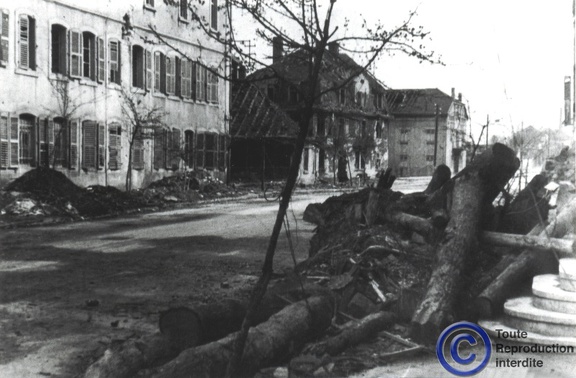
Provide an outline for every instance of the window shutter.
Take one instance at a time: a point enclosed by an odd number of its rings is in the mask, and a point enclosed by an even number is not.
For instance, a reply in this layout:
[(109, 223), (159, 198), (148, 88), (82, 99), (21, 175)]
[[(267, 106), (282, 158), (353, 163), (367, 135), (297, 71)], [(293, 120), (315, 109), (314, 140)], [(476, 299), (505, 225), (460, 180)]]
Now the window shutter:
[(74, 120), (69, 122), (69, 135), (68, 139), (69, 143), (68, 158), (68, 164), (70, 169), (74, 169), (77, 167), (78, 153), (78, 121)]
[(191, 73), (192, 79), (191, 92), (192, 90), (191, 96), (193, 100), (196, 100), (197, 96), (196, 94), (197, 92), (196, 86), (197, 84), (196, 71), (197, 73), (197, 65), (195, 62), (191, 62)]
[(21, 15), (19, 21), (19, 67), (23, 69), (29, 69), (29, 45), (30, 41), (29, 18), (25, 15)]
[(175, 57), (175, 92), (176, 96), (180, 96), (182, 95), (181, 86), (182, 74), (181, 76), (182, 64), (182, 60), (177, 57)]
[(159, 169), (164, 167), (165, 157), (164, 152), (165, 134), (165, 130), (161, 129), (162, 128), (157, 128), (154, 133), (154, 168), (158, 170)]
[(38, 137), (39, 144), (39, 157), (38, 166), (47, 166), (49, 158), (48, 155), (47, 131), (48, 127), (48, 119), (40, 121), (39, 124), (38, 132), (39, 138)]
[[(109, 169), (112, 170), (116, 170), (120, 169), (121, 163), (121, 126), (115, 123), (110, 126), (108, 143), (109, 149), (109, 157), (108, 155)], [(134, 153), (132, 158), (134, 159)]]
[(53, 120), (48, 120), (48, 127), (47, 131), (48, 135), (47, 134), (48, 140), (48, 161), (47, 163), (48, 167), (51, 167), (55, 161), (54, 152), (54, 124)]
[(166, 93), (169, 94), (175, 94), (175, 65), (176, 67), (175, 57), (170, 58), (166, 56), (165, 62), (166, 60)]
[(12, 117), (10, 121), (10, 158), (9, 167), (17, 167), (19, 158), (19, 119), (16, 117)]
[(121, 46), (121, 42), (118, 41), (117, 44), (117, 75), (116, 82), (119, 86), (121, 83), (121, 73), (122, 61)]
[(83, 141), (82, 168), (87, 169), (92, 168), (96, 168), (96, 161), (97, 153), (96, 149), (97, 143), (97, 136), (98, 132), (96, 123), (92, 121), (86, 121), (82, 123), (83, 127)]
[(165, 55), (161, 53), (160, 54), (160, 90), (162, 93), (166, 93), (166, 62)]
[(152, 86), (152, 57), (151, 52), (146, 50), (145, 53), (145, 63), (146, 79), (145, 77), (146, 83), (146, 90), (151, 90)]
[(105, 80), (105, 48), (104, 39), (102, 38), (98, 38), (98, 69), (98, 73), (97, 78), (98, 82), (104, 82)]
[(161, 92), (161, 55), (159, 52), (155, 52), (154, 57), (154, 91), (157, 92)]
[(9, 128), (9, 120), (8, 116), (0, 116), (0, 168), (8, 168), (9, 164), (10, 148), (10, 142), (9, 137), (10, 133)]
[(205, 135), (203, 134), (197, 134), (196, 149), (196, 162), (197, 168), (203, 168), (204, 166), (204, 147)]
[(209, 100), (209, 98), (207, 96), (207, 86), (208, 84), (207, 79), (208, 75), (208, 71), (204, 66), (202, 70), (203, 80), (203, 93), (202, 100), (208, 102)]
[(53, 122), (54, 127), (53, 131), (54, 139), (54, 154), (52, 160), (54, 162), (53, 166), (63, 166), (64, 164), (63, 148), (64, 144), (64, 128), (62, 122)]
[(2, 9), (0, 12), (0, 65), (5, 67), (8, 65), (9, 55), (9, 15), (8, 10)]
[(70, 77), (80, 77), (82, 72), (82, 47), (83, 41), (81, 33), (76, 31), (70, 31), (70, 49), (69, 47), (70, 55)]
[(105, 126), (102, 124), (98, 123), (97, 125), (98, 129), (98, 133), (97, 137), (98, 141), (98, 168), (100, 169), (104, 167), (105, 165)]
[(177, 170), (179, 169), (180, 157), (180, 149), (181, 131), (180, 129), (174, 128), (172, 132), (172, 136), (171, 157), (171, 163), (172, 169)]
[(223, 172), (226, 168), (226, 163), (227, 143), (227, 139), (226, 135), (222, 134), (223, 135), (219, 135), (219, 139), (218, 160), (218, 169)]
[(135, 139), (133, 144), (132, 165), (133, 169), (143, 169), (144, 167), (144, 158), (143, 143), (141, 139)]

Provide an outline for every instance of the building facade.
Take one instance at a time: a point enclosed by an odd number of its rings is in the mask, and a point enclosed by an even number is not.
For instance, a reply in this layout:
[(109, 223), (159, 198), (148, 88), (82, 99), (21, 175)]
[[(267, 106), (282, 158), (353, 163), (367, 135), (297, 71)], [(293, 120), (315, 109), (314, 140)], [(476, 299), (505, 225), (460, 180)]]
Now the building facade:
[[(225, 178), (227, 166), (226, 153), (229, 98), (227, 82), (218, 78), (227, 73), (226, 51), (195, 26), (185, 2), (180, 5), (158, 0), (133, 0), (92, 2), (79, 0), (22, 0), (0, 3), (0, 86), (0, 185), (38, 166), (50, 166), (62, 172), (79, 185), (107, 185), (123, 187), (128, 167), (129, 150), (132, 144), (132, 183), (136, 188), (167, 175), (172, 175), (183, 170), (205, 170), (219, 178)], [(211, 0), (201, 5), (197, 13), (206, 19), (211, 33), (223, 32), (225, 20), (223, 0)], [(140, 118), (154, 120), (136, 134), (131, 118)], [(135, 105), (133, 112), (127, 105), (130, 101)]]
[[(318, 179), (343, 181), (361, 175), (374, 176), (380, 169), (387, 167), (388, 145), (388, 122), (390, 118), (386, 101), (384, 86), (367, 72), (359, 73), (363, 69), (347, 55), (340, 52), (337, 44), (331, 44), (324, 55), (324, 67), (320, 72), (319, 91), (325, 92), (314, 105), (314, 113), (300, 167), (300, 182), (306, 184), (311, 183)], [(254, 79), (253, 84), (274, 103), (298, 124), (303, 103), (298, 87), (307, 81), (307, 61), (302, 50), (285, 55), (281, 42), (276, 40), (273, 47), (273, 62), (271, 66), (252, 73), (248, 78)]]
[(389, 156), (390, 166), (398, 177), (413, 176), (431, 176), (436, 165), (445, 164), (450, 168), (453, 174), (462, 169), (466, 163), (466, 134), (469, 129), (469, 116), (460, 94), (457, 98), (454, 93), (450, 96), (437, 89), (417, 89), (395, 90), (390, 89), (386, 94), (393, 118), (390, 122)]

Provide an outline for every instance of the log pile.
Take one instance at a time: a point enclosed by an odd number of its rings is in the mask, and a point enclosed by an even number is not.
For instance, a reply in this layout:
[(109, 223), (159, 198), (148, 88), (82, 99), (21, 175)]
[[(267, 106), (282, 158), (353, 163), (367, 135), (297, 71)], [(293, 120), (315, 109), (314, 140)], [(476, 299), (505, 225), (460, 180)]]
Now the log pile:
[[(499, 314), (505, 299), (518, 292), (537, 274), (554, 271), (558, 257), (575, 254), (575, 241), (568, 237), (576, 227), (576, 201), (573, 194), (561, 207), (550, 211), (549, 175), (539, 175), (521, 192), (513, 198), (504, 189), (520, 164), (514, 152), (502, 144), (496, 144), (452, 178), (448, 167), (442, 165), (437, 168), (427, 188), (421, 192), (405, 194), (391, 190), (395, 179), (390, 169), (382, 173), (376, 186), (331, 198), (320, 204), (309, 204), (303, 219), (318, 225), (311, 242), (309, 258), (296, 265), (293, 271), (269, 290), (259, 311), (262, 316), (250, 331), (244, 353), (242, 375), (251, 376), (266, 366), (286, 363), (293, 376), (336, 375), (332, 358), (350, 348), (375, 337), (384, 338), (397, 345), (379, 356), (379, 361), (386, 361), (420, 352), (435, 343), (442, 330), (452, 322)], [(107, 362), (114, 354), (117, 362), (125, 352), (129, 361), (137, 361), (124, 376), (134, 375), (159, 377), (224, 376), (234, 337), (247, 307), (243, 303), (232, 302), (205, 308), (174, 308), (160, 318), (160, 333), (147, 341), (157, 349), (152, 359), (151, 347), (139, 349), (147, 353), (148, 360), (146, 364), (130, 344), (116, 352), (109, 351), (88, 370), (90, 377), (106, 377)], [(396, 324), (405, 324), (404, 332), (394, 335), (386, 330)]]

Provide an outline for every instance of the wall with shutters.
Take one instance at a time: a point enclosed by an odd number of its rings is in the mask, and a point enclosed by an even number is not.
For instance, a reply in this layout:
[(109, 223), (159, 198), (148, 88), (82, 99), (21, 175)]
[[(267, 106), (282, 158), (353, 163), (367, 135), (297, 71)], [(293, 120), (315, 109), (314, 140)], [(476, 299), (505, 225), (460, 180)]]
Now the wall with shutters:
[[(35, 143), (37, 163), (48, 160), (54, 154), (56, 141), (54, 120), (61, 115), (55, 88), (51, 83), (67, 83), (69, 96), (78, 107), (71, 118), (72, 123), (66, 129), (66, 152), (58, 158), (57, 168), (79, 185), (110, 185), (122, 188), (125, 181), (129, 149), (128, 134), (121, 109), (119, 85), (110, 82), (108, 66), (110, 41), (118, 41), (120, 46), (120, 75), (122, 84), (132, 89), (131, 49), (134, 44), (145, 48), (145, 61), (154, 61), (154, 50), (174, 58), (174, 53), (164, 45), (146, 43), (145, 38), (154, 39), (147, 29), (150, 22), (154, 22), (158, 30), (178, 48), (189, 53), (193, 59), (200, 56), (203, 63), (212, 66), (222, 62), (223, 49), (204, 38), (191, 23), (177, 22), (178, 7), (171, 7), (163, 1), (155, 1), (155, 12), (144, 8), (144, 0), (126, 0), (118, 2), (89, 2), (81, 0), (20, 0), (16, 2), (1, 2), (0, 7), (0, 80), (3, 100), (0, 104), (0, 115), (4, 114), (8, 123), (7, 138), (0, 134), (0, 145), (17, 145), (17, 141), (10, 138), (10, 117), (18, 118), (22, 113), (36, 116), (39, 129)], [(165, 113), (165, 126), (173, 130), (172, 137), (179, 139), (180, 146), (184, 146), (184, 132), (225, 134), (229, 92), (227, 83), (220, 79), (218, 105), (183, 98), (188, 93), (180, 86), (174, 85), (175, 95), (155, 94), (151, 91), (142, 91), (142, 103), (149, 107), (161, 107)], [(186, 169), (183, 161), (173, 151), (167, 158), (163, 168), (154, 169), (154, 140), (144, 140), (139, 154), (140, 164), (133, 170), (133, 182), (136, 187)], [(71, 47), (73, 32), (77, 32), (76, 49), (81, 48), (82, 32), (94, 34), (94, 80), (83, 78), (81, 65), (74, 72), (78, 78), (72, 78), (72, 56), (82, 57), (82, 52), (74, 54)], [(51, 72), (52, 54), (51, 28), (54, 23), (66, 28), (66, 68), (68, 75)], [(26, 41), (35, 45), (33, 50), (35, 67), (21, 68), (20, 51), (19, 20), (25, 16), (30, 21), (28, 27), (34, 27), (33, 38), (30, 32)], [(5, 169), (0, 163), (0, 187), (34, 167), (30, 165), (12, 164)], [(94, 151), (84, 145), (83, 124), (87, 121), (96, 123), (96, 143)], [(123, 123), (121, 136), (110, 138), (108, 126), (113, 122)], [(130, 35), (122, 35), (123, 17), (127, 13), (135, 31)], [(225, 167), (217, 166), (212, 173), (221, 179), (225, 179)], [(153, 86), (154, 70), (146, 70), (147, 87)], [(110, 158), (110, 145), (118, 146), (119, 156)], [(184, 68), (188, 72), (192, 68), (178, 62), (176, 70)], [(110, 163), (120, 159), (120, 167), (110, 168)], [(5, 151), (9, 154), (11, 149), (0, 148), (0, 162)], [(192, 71), (184, 82), (192, 84)], [(204, 11), (209, 17), (209, 3)], [(94, 160), (85, 155), (94, 153)], [(204, 46), (201, 52), (197, 40)], [(218, 18), (223, 24), (225, 16)], [(172, 145), (178, 144), (173, 138)]]

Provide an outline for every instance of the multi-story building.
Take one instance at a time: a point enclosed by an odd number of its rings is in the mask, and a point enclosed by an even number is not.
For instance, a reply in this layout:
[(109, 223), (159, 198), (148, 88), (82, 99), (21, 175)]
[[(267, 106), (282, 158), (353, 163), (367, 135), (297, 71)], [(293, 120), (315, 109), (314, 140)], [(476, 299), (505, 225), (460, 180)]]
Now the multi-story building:
[[(319, 81), (319, 91), (325, 92), (316, 103), (307, 141), (301, 161), (300, 182), (305, 183), (313, 182), (316, 177), (331, 179), (337, 175), (340, 179), (366, 174), (373, 177), (380, 168), (386, 167), (388, 129), (387, 124), (389, 118), (384, 86), (370, 74), (362, 69), (353, 59), (339, 50), (339, 46), (333, 42), (324, 55)], [(276, 39), (273, 46), (273, 61), (270, 66), (257, 71), (248, 76), (259, 90), (264, 95), (297, 123), (301, 114), (302, 102), (299, 89), (306, 82), (308, 73), (307, 54), (300, 50), (285, 55), (281, 40)], [(278, 165), (284, 172), (289, 164), (291, 143), (284, 139), (281, 145), (277, 145), (272, 163)], [(244, 91), (250, 96), (256, 92)], [(251, 104), (250, 98), (243, 102)]]
[(390, 122), (389, 146), (390, 150), (389, 165), (398, 176), (423, 176), (432, 175), (435, 165), (446, 164), (454, 174), (464, 167), (466, 163), (466, 152), (465, 148), (466, 134), (469, 127), (469, 116), (460, 94), (456, 97), (453, 89), (451, 97), (437, 89), (406, 89), (404, 90), (388, 90), (386, 94), (393, 118)]
[[(50, 166), (62, 172), (78, 184), (123, 186), (128, 167), (128, 152), (133, 139), (132, 153), (133, 185), (137, 187), (180, 170), (203, 169), (220, 178), (225, 178), (229, 97), (227, 82), (218, 78), (227, 71), (225, 48), (197, 27), (186, 2), (175, 3), (157, 0), (92, 1), (74, 0), (20, 0), (0, 3), (0, 181), (4, 183), (38, 166)], [(198, 15), (207, 20), (208, 33), (223, 33), (225, 20), (223, 0), (212, 0), (199, 5)], [(133, 115), (127, 107), (128, 99), (133, 100), (139, 114), (146, 120), (146, 112), (155, 114), (155, 124), (145, 123), (146, 129), (132, 139), (134, 127), (129, 120)]]

